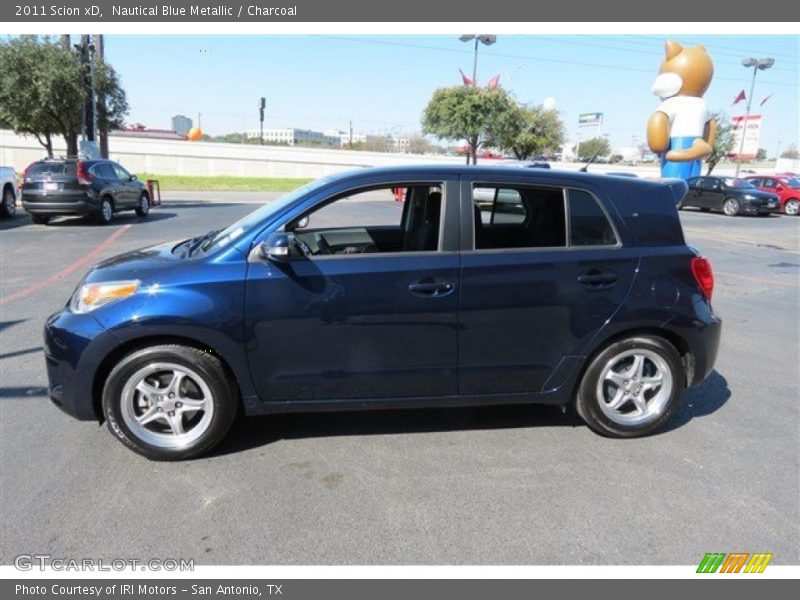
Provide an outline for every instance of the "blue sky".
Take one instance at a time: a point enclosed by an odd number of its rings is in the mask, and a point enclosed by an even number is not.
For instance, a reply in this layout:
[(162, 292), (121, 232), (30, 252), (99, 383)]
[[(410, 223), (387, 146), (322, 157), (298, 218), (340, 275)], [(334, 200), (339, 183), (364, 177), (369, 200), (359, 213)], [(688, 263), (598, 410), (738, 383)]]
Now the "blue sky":
[[(461, 42), (454, 36), (369, 36), (339, 35), (235, 36), (106, 36), (106, 54), (123, 78), (131, 106), (129, 121), (156, 127), (168, 127), (172, 115), (181, 113), (196, 119), (201, 112), (203, 129), (211, 135), (258, 128), (258, 97), (267, 96), (266, 126), (290, 126), (320, 129), (346, 129), (351, 119), (356, 131), (406, 133), (419, 132), (421, 113), (435, 87), (460, 84), (459, 67), (469, 74), (472, 69), (472, 46)], [(675, 39), (686, 45), (704, 43), (715, 62), (715, 78), (706, 96), (710, 109), (722, 109), (733, 115), (744, 111), (744, 102), (732, 108), (732, 100), (741, 89), (749, 90), (751, 72), (740, 65), (742, 57), (775, 57), (775, 68), (758, 74), (753, 112), (761, 111), (765, 118), (761, 144), (772, 155), (781, 141), (781, 149), (798, 142), (800, 103), (800, 37), (792, 36), (664, 35), (632, 36), (528, 36), (500, 35), (496, 46), (481, 47), (478, 64), (479, 83), (501, 73), (501, 84), (523, 102), (538, 103), (550, 95), (566, 123), (572, 140), (576, 137), (578, 113), (604, 112), (603, 133), (610, 134), (613, 145), (629, 146), (633, 136), (643, 142), (646, 119), (659, 102), (649, 91), (663, 54), (663, 40)], [(762, 110), (757, 104), (768, 94), (774, 94)]]

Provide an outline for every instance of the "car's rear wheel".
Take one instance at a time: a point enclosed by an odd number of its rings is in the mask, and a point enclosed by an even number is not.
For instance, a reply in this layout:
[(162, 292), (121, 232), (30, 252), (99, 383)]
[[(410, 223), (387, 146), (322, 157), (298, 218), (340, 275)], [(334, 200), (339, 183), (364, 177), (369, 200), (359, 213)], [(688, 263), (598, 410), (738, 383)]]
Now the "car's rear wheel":
[(143, 192), (140, 196), (137, 207), (135, 211), (138, 216), (142, 218), (147, 217), (149, 213), (150, 207), (150, 203), (147, 194)]
[(39, 214), (32, 213), (30, 216), (32, 223), (44, 225), (50, 221), (51, 217), (50, 215)]
[(109, 375), (103, 391), (103, 410), (110, 430), (124, 445), (152, 460), (174, 460), (191, 458), (207, 452), (226, 435), (235, 417), (238, 403), (235, 383), (230, 380), (220, 360), (208, 352), (180, 345), (159, 345), (136, 351), (125, 357)]
[(740, 205), (738, 201), (734, 198), (729, 198), (724, 201), (723, 206), (723, 212), (728, 216), (735, 216), (739, 214), (740, 209)]
[(114, 214), (114, 210), (112, 201), (108, 198), (103, 198), (100, 203), (98, 211), (96, 215), (97, 221), (101, 224), (109, 224), (112, 222)]
[(800, 213), (800, 200), (795, 199), (791, 199), (786, 202), (784, 207), (784, 211), (787, 215), (796, 216)]
[(591, 429), (603, 435), (614, 437), (638, 437), (648, 434), (662, 426), (672, 415), (679, 406), (685, 386), (685, 376), (680, 355), (669, 342), (654, 336), (636, 336), (613, 343), (595, 357), (584, 374), (576, 400), (577, 411)]
[(13, 189), (9, 187), (6, 187), (3, 192), (2, 199), (0, 199), (0, 216), (12, 218), (16, 213), (16, 198)]

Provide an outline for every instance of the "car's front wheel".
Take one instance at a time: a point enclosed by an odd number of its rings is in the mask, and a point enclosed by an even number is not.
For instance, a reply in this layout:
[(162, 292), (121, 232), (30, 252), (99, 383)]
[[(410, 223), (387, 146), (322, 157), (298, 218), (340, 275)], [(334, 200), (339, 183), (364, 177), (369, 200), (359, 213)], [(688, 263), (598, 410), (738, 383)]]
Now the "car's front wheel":
[(680, 355), (670, 343), (656, 336), (636, 336), (612, 343), (595, 357), (584, 374), (576, 400), (576, 410), (591, 429), (603, 435), (630, 438), (648, 434), (662, 426), (678, 408), (685, 385), (685, 376)]
[(724, 201), (723, 206), (723, 211), (725, 215), (730, 216), (735, 216), (739, 214), (740, 209), (740, 205), (738, 201), (734, 198), (729, 198)]
[(103, 391), (103, 409), (110, 431), (124, 444), (136, 452), (154, 460), (174, 460), (191, 458), (207, 452), (226, 435), (235, 417), (238, 403), (235, 384), (229, 378), (220, 360), (210, 353), (190, 347), (178, 345), (159, 345), (138, 350), (125, 357), (110, 373)]
[(11, 218), (15, 216), (16, 212), (16, 198), (13, 189), (9, 186), (4, 189), (2, 197), (0, 200), (0, 216)]
[(150, 207), (150, 203), (147, 194), (143, 192), (140, 196), (138, 202), (137, 207), (135, 211), (138, 217), (142, 218), (146, 217), (149, 213)]

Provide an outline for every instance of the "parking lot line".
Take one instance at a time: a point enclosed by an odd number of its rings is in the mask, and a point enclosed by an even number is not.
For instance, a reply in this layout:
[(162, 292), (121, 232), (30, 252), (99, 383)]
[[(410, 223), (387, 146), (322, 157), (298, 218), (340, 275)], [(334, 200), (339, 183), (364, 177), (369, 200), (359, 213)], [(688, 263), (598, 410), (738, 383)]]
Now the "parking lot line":
[(30, 285), (10, 295), (0, 298), (0, 305), (4, 305), (11, 302), (31, 295), (43, 289), (64, 278), (87, 265), (92, 263), (120, 237), (132, 225), (128, 224), (118, 229), (102, 242), (81, 258), (45, 280)]

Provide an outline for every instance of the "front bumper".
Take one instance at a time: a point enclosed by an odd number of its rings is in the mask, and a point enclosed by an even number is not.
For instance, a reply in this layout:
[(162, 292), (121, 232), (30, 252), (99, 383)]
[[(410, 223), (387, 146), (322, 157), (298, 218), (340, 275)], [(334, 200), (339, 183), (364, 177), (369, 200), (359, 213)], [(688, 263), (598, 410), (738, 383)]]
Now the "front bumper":
[(44, 347), (45, 361), (48, 379), (48, 394), (52, 402), (65, 412), (80, 420), (101, 420), (101, 415), (95, 405), (95, 396), (94, 383), (97, 372), (103, 360), (118, 343), (115, 337), (101, 326), (91, 314), (75, 314), (66, 309), (49, 316), (44, 328)]
[(779, 213), (781, 210), (781, 205), (777, 198), (774, 200), (763, 200), (761, 199), (748, 201), (744, 201), (741, 206), (742, 212), (753, 214), (758, 214)]

